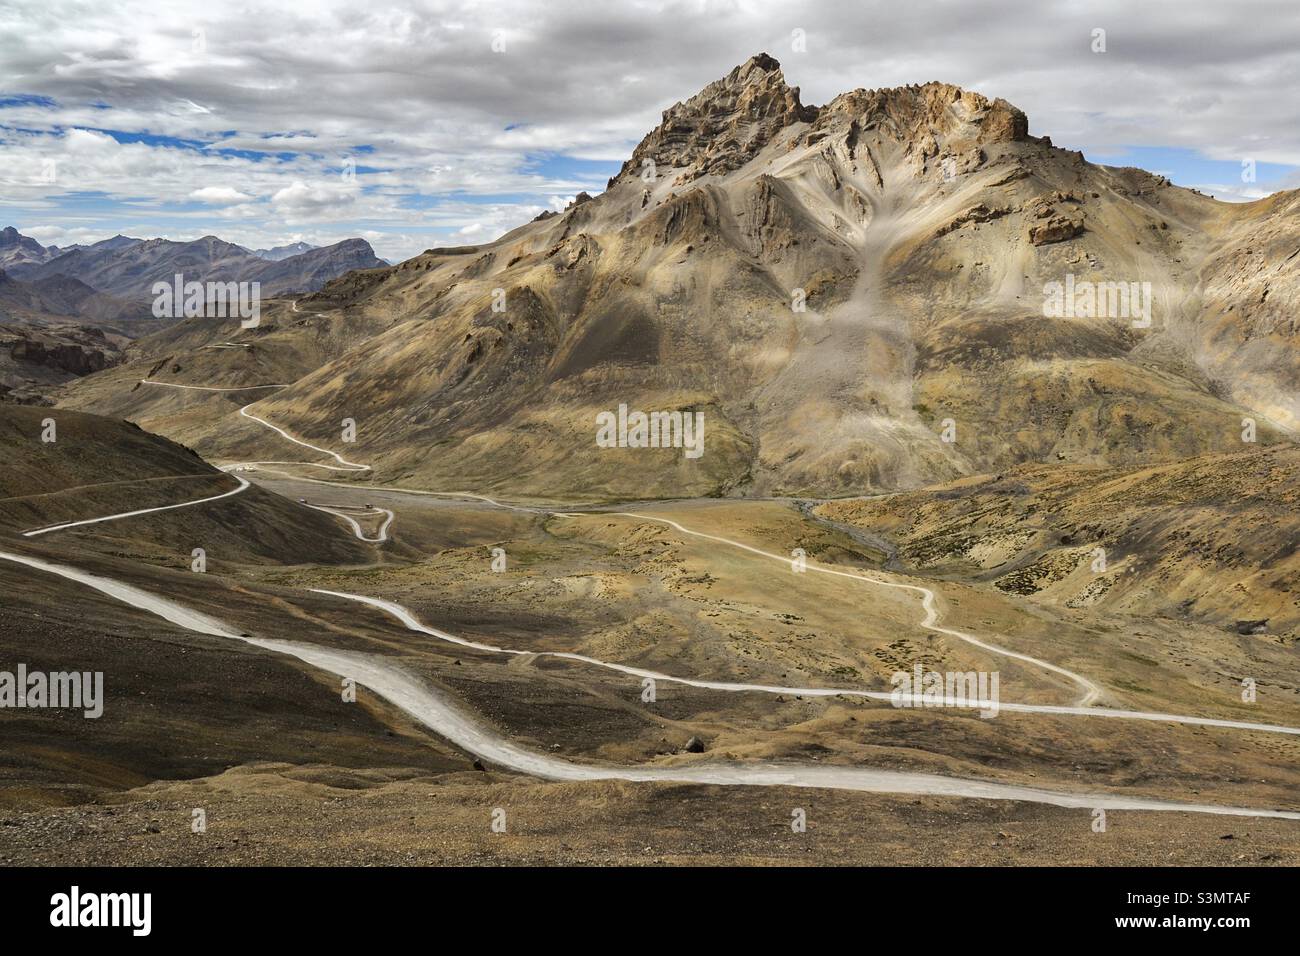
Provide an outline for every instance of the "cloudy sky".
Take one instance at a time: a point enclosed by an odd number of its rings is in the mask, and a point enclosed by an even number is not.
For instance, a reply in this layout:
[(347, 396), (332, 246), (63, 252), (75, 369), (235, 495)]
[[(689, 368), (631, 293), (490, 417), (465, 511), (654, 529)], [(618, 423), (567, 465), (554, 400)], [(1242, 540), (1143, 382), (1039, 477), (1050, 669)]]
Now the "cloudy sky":
[(1300, 185), (1300, 21), (1292, 1), (1027, 0), (779, 2), (765, 0), (446, 2), (217, 2), (100, 0), (6, 0), (0, 10), (0, 220), (49, 245), (91, 241), (116, 234), (188, 239), (211, 233), (254, 248), (299, 240), (322, 244), (360, 234), (385, 258), (397, 261), (430, 246), (485, 241), (584, 190), (598, 192), (663, 110), (760, 50), (776, 57), (807, 103), (824, 103), (843, 90), (940, 80), (1008, 99), (1029, 113), (1032, 130), (1102, 163), (1142, 166), (1226, 199), (1246, 200)]

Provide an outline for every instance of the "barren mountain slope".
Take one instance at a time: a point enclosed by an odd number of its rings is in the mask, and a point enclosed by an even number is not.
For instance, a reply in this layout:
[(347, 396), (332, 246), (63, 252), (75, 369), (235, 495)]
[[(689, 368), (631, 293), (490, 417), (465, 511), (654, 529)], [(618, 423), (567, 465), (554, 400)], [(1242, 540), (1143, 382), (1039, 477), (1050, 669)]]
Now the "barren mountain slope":
[(239, 489), (241, 481), (212, 467), (188, 449), (122, 421), (67, 410), (0, 405), (0, 548), (61, 557), (70, 547), (79, 559), (94, 551), (188, 569), (194, 547), (204, 548), (213, 571), (239, 564), (354, 563), (373, 560), (373, 552), (342, 532), (336, 519), (254, 486), (211, 503), (75, 527), (28, 538), (22, 532), (57, 524), (170, 505), (221, 495)]
[(1300, 233), (1300, 192), (1290, 191), (1244, 206), (1229, 205), (1220, 209), (1225, 239), (1202, 267), (1199, 279), (1203, 289), (1204, 310), (1189, 346), (1199, 363), (1239, 401), (1293, 430), (1300, 429)]
[[(247, 459), (251, 440), (266, 439), (245, 419), (230, 417), (239, 407), (271, 393), (255, 389), (237, 391), (252, 386), (287, 384), (349, 353), (374, 335), (404, 321), (399, 315), (350, 308), (334, 309), (318, 314), (304, 302), (296, 312), (294, 300), (263, 301), (259, 326), (244, 330), (237, 319), (188, 318), (167, 325), (156, 333), (129, 344), (124, 362), (65, 391), (60, 404), (133, 421), (148, 429), (202, 448), (208, 458)], [(206, 392), (141, 385), (143, 379), (226, 389), (233, 391)], [(271, 458), (284, 457), (285, 445), (270, 444)]]
[(1289, 443), (1154, 466), (1103, 470), (1074, 466), (1023, 466), (1003, 474), (964, 479), (951, 485), (877, 499), (855, 499), (826, 503), (815, 510), (823, 518), (868, 529), (897, 543), (897, 560), (910, 569), (988, 580), (1007, 593), (1028, 595), (1095, 616), (1100, 612), (1201, 621), (1235, 632), (1266, 634), (1293, 643), (1300, 623), (1300, 449)]
[[(1240, 449), (1241, 418), (1255, 416), (1263, 443), (1298, 425), (1294, 297), (1300, 236), (1291, 196), (1235, 208), (1137, 170), (1100, 167), (1029, 134), (1026, 116), (1009, 104), (943, 84), (845, 93), (822, 108), (803, 106), (772, 58), (758, 55), (666, 114), (603, 193), (481, 246), (433, 250), (393, 267), (349, 274), (300, 304), (305, 311), (344, 309), (350, 323), (380, 331), (259, 404), (261, 412), (312, 441), (336, 441), (344, 417), (358, 422), (357, 456), (375, 465), (377, 477), (431, 487), (470, 486), (541, 495), (843, 494), (915, 486), (1027, 461), (1127, 465)], [(706, 453), (691, 460), (679, 449), (635, 450), (597, 447), (594, 416), (623, 404), (636, 411), (703, 411)], [(1073, 283), (1150, 283), (1150, 324), (1113, 304), (1109, 318), (1045, 316), (1045, 286)], [(227, 414), (199, 425), (167, 424), (141, 404), (174, 400), (154, 393), (134, 396), (129, 412), (212, 455), (227, 454), (246, 437), (245, 425)], [(93, 378), (68, 389), (75, 407), (121, 408)], [(236, 376), (247, 351), (228, 350), (220, 359)], [(240, 341), (234, 322), (221, 337)]]

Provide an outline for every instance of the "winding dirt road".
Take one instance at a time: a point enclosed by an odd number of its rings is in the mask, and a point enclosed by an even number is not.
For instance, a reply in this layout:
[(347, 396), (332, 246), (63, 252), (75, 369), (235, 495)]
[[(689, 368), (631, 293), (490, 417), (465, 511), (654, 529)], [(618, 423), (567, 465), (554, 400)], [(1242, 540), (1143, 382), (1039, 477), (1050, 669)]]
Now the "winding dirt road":
[(361, 516), (387, 515), (374, 537), (370, 537), (364, 534), (363, 530), (354, 517), (342, 511), (324, 506), (313, 504), (303, 501), (304, 506), (341, 518), (349, 525), (358, 539), (370, 543), (381, 543), (389, 540), (388, 530), (395, 518), (395, 514), (391, 510), (382, 508), (374, 508), (360, 512)]
[[(871, 691), (858, 688), (821, 688), (731, 682), (691, 678), (606, 661), (577, 653), (505, 648), (459, 637), (441, 629), (423, 624), (412, 612), (398, 603), (368, 596), (313, 588), (314, 592), (350, 600), (377, 608), (396, 618), (410, 630), (420, 632), (457, 645), (495, 653), (523, 656), (549, 657), (580, 662), (641, 678), (725, 692), (757, 692), (777, 695), (815, 697), (853, 697), (889, 702), (903, 700), (915, 705), (925, 703), (922, 693), (899, 695), (889, 691)], [(944, 706), (981, 710), (989, 709), (991, 703), (996, 709), (1020, 713), (1063, 715), (1150, 721), (1300, 735), (1300, 728), (1193, 716), (1082, 706), (1025, 704), (974, 700), (960, 697), (943, 696)]]
[(231, 497), (241, 493), (250, 487), (250, 482), (237, 475), (233, 475), (239, 484), (236, 488), (221, 494), (174, 504), (119, 513), (100, 517), (61, 523), (23, 532), (23, 536), (32, 537), (76, 527), (112, 521), (148, 514), (190, 507)]
[[(1300, 812), (1226, 807), (1097, 794), (1069, 793), (936, 775), (817, 765), (709, 761), (678, 766), (610, 767), (566, 761), (520, 748), (470, 717), (386, 658), (282, 641), (243, 636), (216, 619), (124, 583), (32, 557), (0, 552), (0, 558), (81, 583), (195, 632), (242, 641), (294, 657), (326, 671), (356, 679), (450, 741), (483, 758), (514, 770), (561, 781), (606, 779), (767, 786), (778, 785), (1027, 801), (1065, 807), (1177, 811), (1300, 819)], [(1166, 722), (1298, 735), (1300, 728), (1189, 716), (1094, 707), (1103, 688), (1073, 671), (939, 625), (937, 598), (931, 589), (807, 562), (807, 570), (918, 593), (925, 613), (920, 626), (1063, 676), (1079, 685), (1084, 694), (1075, 706), (1036, 705), (998, 702), (999, 709), (1018, 712)], [(745, 691), (806, 696), (851, 696), (886, 701), (895, 699), (891, 692), (846, 688), (805, 688), (712, 681), (666, 674), (567, 652), (538, 652), (504, 648), (464, 639), (420, 622), (410, 611), (396, 603), (362, 595), (316, 589), (320, 593), (375, 607), (399, 620), (409, 629), (460, 645), (503, 654), (539, 654), (594, 665), (633, 676), (727, 692)], [(788, 564), (789, 558), (728, 538), (697, 531), (670, 519), (633, 512), (569, 512), (505, 504), (486, 496), (465, 492), (427, 492), (371, 487), (376, 490), (479, 500), (500, 508), (573, 519), (595, 515), (624, 517), (663, 524), (683, 533)], [(241, 486), (225, 495), (36, 529), (27, 535), (201, 504), (239, 493), (249, 486), (246, 480), (235, 475)], [(301, 440), (243, 407), (239, 412), (294, 443), (332, 457), (339, 466), (317, 465), (339, 471), (370, 471), (370, 466), (348, 461), (336, 453)], [(389, 515), (375, 539), (367, 539), (351, 516), (328, 508), (312, 506), (347, 520), (361, 540), (385, 540), (395, 515), (387, 509), (371, 509)], [(148, 382), (157, 385), (212, 391), (243, 391)], [(304, 462), (257, 462), (225, 466), (231, 468), (260, 464), (313, 464)], [(949, 706), (973, 705), (949, 699)]]
[(293, 657), (336, 676), (352, 678), (455, 745), (495, 765), (546, 779), (570, 781), (611, 780), (747, 786), (783, 786), (1028, 802), (1077, 809), (1193, 812), (1226, 816), (1300, 820), (1300, 812), (1184, 803), (1099, 793), (1075, 793), (931, 774), (888, 771), (849, 766), (809, 765), (772, 762), (726, 762), (703, 760), (665, 766), (619, 767), (569, 761), (521, 748), (451, 704), (432, 688), (385, 657), (335, 650), (314, 645), (244, 636), (223, 622), (173, 601), (116, 580), (28, 556), (0, 551), (0, 558), (85, 585), (133, 607), (144, 610), (192, 632), (239, 641)]

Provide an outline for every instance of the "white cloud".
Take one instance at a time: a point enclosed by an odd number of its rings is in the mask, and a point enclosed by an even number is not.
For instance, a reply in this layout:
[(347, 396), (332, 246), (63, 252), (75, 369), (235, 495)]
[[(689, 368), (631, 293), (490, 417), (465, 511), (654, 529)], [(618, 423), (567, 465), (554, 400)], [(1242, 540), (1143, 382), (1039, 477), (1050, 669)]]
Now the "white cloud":
[[(56, 109), (32, 102), (0, 108), (0, 204), (24, 214), (34, 227), (81, 229), (98, 220), (105, 236), (133, 222), (155, 230), (240, 222), (273, 239), (298, 226), (378, 233), (379, 254), (394, 258), (477, 223), (488, 237), (545, 208), (552, 197), (602, 189), (605, 176), (535, 163), (539, 153), (619, 163), (667, 107), (762, 49), (776, 56), (807, 102), (822, 103), (846, 89), (943, 80), (1009, 99), (1030, 114), (1033, 131), (1090, 154), (1140, 145), (1190, 148), (1212, 158), (1300, 165), (1300, 56), (1300, 21), (1265, 0), (1160, 4), (1097, 0), (1086, 5), (980, 0), (936, 6), (873, 0), (848, 3), (656, 0), (589, 7), (538, 1), (409, 0), (399, 9), (334, 0), (298, 5), (257, 0), (230, 6), (203, 0), (123, 0), (93, 6), (78, 0), (7, 0), (0, 22), (0, 90), (53, 98)], [(1107, 29), (1107, 53), (1091, 53), (1091, 30)], [(54, 201), (102, 194), (92, 210)], [(356, 186), (340, 181), (345, 156), (357, 164)], [(197, 200), (208, 205), (201, 217), (171, 208)], [(807, 34), (806, 53), (792, 50), (792, 29)], [(125, 130), (140, 142), (119, 142), (99, 129)], [(492, 37), (505, 30), (505, 53), (492, 52)]]
[(236, 189), (230, 187), (208, 186), (192, 191), (189, 198), (199, 201), (216, 205), (229, 205), (251, 201), (252, 197)]
[(310, 218), (337, 211), (340, 207), (355, 203), (360, 190), (355, 183), (320, 183), (310, 184), (300, 181), (295, 181), (272, 195), (271, 202), (278, 214), (300, 218), (305, 217)]

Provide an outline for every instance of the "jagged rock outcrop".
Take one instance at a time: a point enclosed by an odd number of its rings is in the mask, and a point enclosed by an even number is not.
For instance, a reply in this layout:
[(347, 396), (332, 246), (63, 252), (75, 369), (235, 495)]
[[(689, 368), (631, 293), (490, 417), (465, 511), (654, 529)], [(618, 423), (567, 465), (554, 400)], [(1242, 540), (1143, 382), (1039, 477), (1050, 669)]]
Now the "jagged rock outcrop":
[(52, 395), (61, 384), (108, 368), (120, 361), (125, 338), (116, 334), (107, 334), (100, 328), (75, 325), (65, 320), (37, 326), (16, 323), (0, 324), (0, 383), (10, 390), (10, 399), (27, 404), (50, 404)]
[(933, 156), (942, 150), (955, 153), (992, 143), (1022, 142), (1029, 139), (1029, 121), (1023, 112), (1003, 99), (991, 99), (946, 83), (931, 82), (906, 87), (851, 91), (841, 94), (820, 110), (810, 130), (810, 136), (842, 129), (860, 138), (862, 132), (876, 130), (921, 155)]
[(1038, 246), (1071, 239), (1083, 232), (1084, 224), (1082, 218), (1053, 215), (1046, 221), (1034, 224), (1029, 228), (1028, 235), (1030, 241), (1033, 245)]
[(16, 361), (40, 364), (80, 376), (104, 369), (108, 364), (108, 358), (102, 350), (90, 349), (78, 344), (61, 343), (50, 346), (28, 339), (19, 339), (10, 346), (10, 355)]
[(710, 84), (693, 97), (664, 111), (662, 124), (643, 139), (613, 182), (629, 173), (639, 175), (647, 168), (689, 167), (683, 175), (687, 181), (708, 174), (723, 174), (742, 167), (779, 132), (792, 124), (811, 121), (818, 114), (815, 108), (801, 105), (798, 88), (786, 85), (779, 63), (767, 54), (758, 54), (731, 71), (727, 76)]
[(980, 202), (960, 214), (936, 231), (935, 236), (941, 236), (953, 231), (969, 223), (981, 223), (988, 222), (1009, 214), (1014, 210), (1008, 206), (998, 206), (991, 208), (984, 203)]

